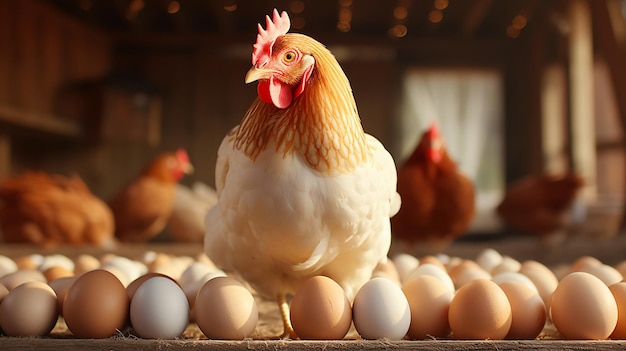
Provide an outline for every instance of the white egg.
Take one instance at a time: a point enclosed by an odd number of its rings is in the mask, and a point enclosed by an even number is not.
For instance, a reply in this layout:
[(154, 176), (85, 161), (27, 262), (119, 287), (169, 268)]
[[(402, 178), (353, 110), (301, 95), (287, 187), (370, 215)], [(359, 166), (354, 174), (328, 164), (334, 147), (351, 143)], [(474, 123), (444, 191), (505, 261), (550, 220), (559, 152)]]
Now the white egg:
[(353, 320), (355, 328), (362, 338), (367, 339), (381, 339), (400, 340), (406, 335), (410, 325), (411, 320), (410, 307), (406, 297), (400, 287), (396, 283), (386, 278), (378, 277), (372, 279), (362, 286), (357, 293), (354, 299), (353, 306)]
[(476, 261), (481, 268), (488, 272), (497, 266), (502, 263), (503, 259), (502, 255), (494, 249), (488, 248), (484, 250), (477, 256)]
[(432, 276), (442, 281), (451, 291), (455, 291), (455, 285), (453, 281), (449, 275), (445, 270), (438, 266), (434, 264), (427, 263), (421, 265), (411, 272), (409, 276), (406, 278), (405, 283), (418, 276), (425, 275)]
[(138, 287), (130, 303), (130, 319), (132, 327), (137, 335), (143, 338), (158, 339), (170, 339), (178, 337), (183, 333), (189, 322), (189, 306), (186, 296), (178, 285), (169, 278), (157, 276), (148, 279)]
[(419, 260), (415, 257), (409, 254), (402, 253), (395, 256), (392, 260), (395, 265), (401, 280), (403, 282), (413, 270), (419, 266)]
[(6, 256), (0, 255), (0, 278), (6, 275), (17, 271), (18, 267), (16, 263), (10, 258)]
[(75, 264), (73, 260), (72, 260), (66, 256), (59, 254), (50, 255), (43, 257), (42, 263), (38, 266), (38, 270), (44, 272), (51, 267), (56, 266), (62, 267), (71, 272), (73, 272), (75, 268)]

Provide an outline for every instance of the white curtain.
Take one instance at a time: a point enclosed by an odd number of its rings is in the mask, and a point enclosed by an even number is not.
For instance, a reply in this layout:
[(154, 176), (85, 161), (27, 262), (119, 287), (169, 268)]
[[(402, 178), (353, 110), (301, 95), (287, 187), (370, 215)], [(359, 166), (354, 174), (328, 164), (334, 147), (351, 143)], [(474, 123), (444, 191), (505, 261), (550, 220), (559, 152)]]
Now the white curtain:
[(402, 161), (409, 156), (417, 144), (422, 133), (433, 121), (437, 121), (446, 144), (447, 151), (466, 175), (475, 182), (477, 193), (477, 215), (472, 229), (483, 232), (497, 229), (499, 224), (492, 211), (501, 199), (504, 185), (504, 167), (502, 145), (503, 88), (500, 73), (495, 70), (469, 69), (414, 69), (407, 72), (405, 76), (403, 92), (402, 120), (399, 132), (400, 137), (399, 141), (400, 159)]

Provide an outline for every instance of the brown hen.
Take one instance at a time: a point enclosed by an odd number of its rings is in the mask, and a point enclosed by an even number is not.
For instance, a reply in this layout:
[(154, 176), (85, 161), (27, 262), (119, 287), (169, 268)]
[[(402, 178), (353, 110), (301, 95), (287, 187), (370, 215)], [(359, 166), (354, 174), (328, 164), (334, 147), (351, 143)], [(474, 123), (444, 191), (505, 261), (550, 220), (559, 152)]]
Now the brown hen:
[(12, 243), (32, 243), (40, 245), (73, 244), (92, 244), (107, 246), (113, 243), (114, 221), (112, 213), (106, 203), (92, 194), (85, 183), (78, 176), (66, 177), (59, 175), (51, 175), (41, 172), (29, 172), (4, 180), (0, 185), (0, 226), (4, 241)]
[(411, 244), (428, 243), (436, 250), (441, 250), (459, 236), (465, 234), (475, 215), (475, 199), (474, 186), (471, 180), (461, 173), (454, 161), (449, 157), (437, 126), (434, 122), (422, 136), (418, 145), (412, 154), (398, 170), (398, 188), (402, 201), (401, 209), (396, 216), (391, 219), (392, 225), (392, 234), (395, 239)]
[(153, 238), (163, 230), (167, 223), (172, 212), (176, 187), (179, 180), (186, 174), (190, 173), (193, 169), (185, 150), (180, 149), (175, 152), (164, 153), (155, 158), (143, 171), (120, 190), (109, 203), (113, 211), (116, 223), (115, 235), (120, 241), (129, 242), (145, 242)]
[(553, 175), (545, 174), (527, 176), (509, 185), (501, 202), (496, 209), (497, 214), (509, 225), (526, 233), (540, 235), (545, 235), (565, 227), (568, 221), (568, 214), (579, 190), (583, 186), (584, 182), (582, 178), (575, 174)]

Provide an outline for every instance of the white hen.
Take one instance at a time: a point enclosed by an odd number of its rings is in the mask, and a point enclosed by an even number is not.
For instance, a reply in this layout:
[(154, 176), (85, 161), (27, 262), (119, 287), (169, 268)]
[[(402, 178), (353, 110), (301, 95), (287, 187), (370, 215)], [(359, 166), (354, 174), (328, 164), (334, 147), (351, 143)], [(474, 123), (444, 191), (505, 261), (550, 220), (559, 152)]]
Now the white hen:
[(399, 210), (400, 198), (396, 191), (396, 169), (392, 157), (378, 140), (363, 131), (348, 80), (336, 60), (328, 50), (312, 38), (298, 34), (286, 34), (290, 21), (285, 12), (280, 16), (275, 10), (273, 20), (267, 17), (267, 31), (260, 27), (253, 57), (253, 66), (246, 77), (247, 82), (259, 80), (259, 97), (253, 103), (241, 123), (226, 136), (219, 149), (216, 167), (216, 186), (218, 201), (208, 214), (206, 220), (205, 250), (208, 256), (222, 268), (236, 271), (264, 296), (279, 298), (286, 333), (296, 337), (289, 325), (285, 295), (294, 293), (303, 281), (315, 275), (325, 275), (339, 283), (351, 298), (370, 277), (377, 263), (386, 259), (390, 244), (390, 217)]

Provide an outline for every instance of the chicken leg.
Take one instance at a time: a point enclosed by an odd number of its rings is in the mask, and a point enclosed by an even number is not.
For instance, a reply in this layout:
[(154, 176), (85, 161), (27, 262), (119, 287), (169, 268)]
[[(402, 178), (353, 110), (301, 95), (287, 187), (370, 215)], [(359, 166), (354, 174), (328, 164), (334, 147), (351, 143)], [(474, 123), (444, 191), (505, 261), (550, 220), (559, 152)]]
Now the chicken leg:
[(285, 295), (279, 293), (277, 296), (277, 302), (278, 302), (284, 329), (283, 333), (278, 337), (282, 339), (285, 338), (290, 338), (295, 340), (299, 339), (292, 326), (290, 320), (289, 310), (289, 306)]

